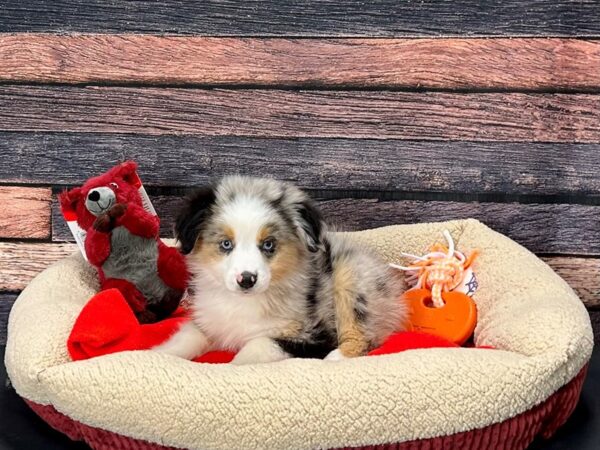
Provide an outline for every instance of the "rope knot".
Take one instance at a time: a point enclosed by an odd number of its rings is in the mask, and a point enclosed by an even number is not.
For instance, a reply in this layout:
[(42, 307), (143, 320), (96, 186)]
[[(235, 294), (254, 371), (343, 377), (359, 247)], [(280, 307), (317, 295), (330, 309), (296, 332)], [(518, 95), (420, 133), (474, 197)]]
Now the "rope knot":
[(435, 307), (441, 307), (445, 304), (442, 298), (442, 292), (446, 292), (451, 291), (458, 287), (462, 281), (465, 269), (471, 265), (477, 253), (473, 252), (468, 258), (462, 253), (455, 250), (452, 238), (447, 230), (444, 230), (444, 235), (448, 243), (448, 247), (438, 244), (432, 246), (431, 252), (421, 257), (404, 253), (403, 255), (416, 259), (407, 267), (391, 264), (391, 266), (408, 272), (407, 278), (410, 283), (414, 283), (413, 287), (418, 289), (423, 288), (431, 290), (432, 296), (432, 302)]

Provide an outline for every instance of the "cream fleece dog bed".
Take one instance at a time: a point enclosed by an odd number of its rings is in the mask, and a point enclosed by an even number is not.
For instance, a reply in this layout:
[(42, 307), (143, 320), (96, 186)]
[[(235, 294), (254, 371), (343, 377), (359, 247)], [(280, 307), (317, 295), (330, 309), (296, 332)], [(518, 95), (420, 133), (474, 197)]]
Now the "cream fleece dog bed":
[(423, 253), (448, 228), (461, 251), (477, 248), (482, 250), (475, 267), (480, 287), (475, 296), (479, 316), (475, 336), (477, 346), (493, 346), (494, 350), (458, 348), (450, 349), (427, 349), (334, 362), (294, 359), (272, 364), (243, 366), (199, 364), (150, 351), (125, 352), (72, 363), (66, 349), (67, 337), (83, 305), (97, 291), (96, 275), (78, 255), (64, 259), (41, 273), (20, 295), (10, 315), (5, 363), (15, 390), (55, 427), (77, 439), (84, 439), (97, 448), (159, 448), (163, 446), (204, 449), (297, 449), (349, 447), (402, 443), (393, 448), (424, 448), (436, 441), (445, 448), (490, 448), (525, 448), (537, 433), (548, 435), (568, 417), (577, 400), (594, 341), (587, 311), (570, 287), (537, 257), (516, 243), (474, 220), (390, 227), (352, 233), (353, 238), (375, 247), (387, 261), (397, 261), (401, 251)]

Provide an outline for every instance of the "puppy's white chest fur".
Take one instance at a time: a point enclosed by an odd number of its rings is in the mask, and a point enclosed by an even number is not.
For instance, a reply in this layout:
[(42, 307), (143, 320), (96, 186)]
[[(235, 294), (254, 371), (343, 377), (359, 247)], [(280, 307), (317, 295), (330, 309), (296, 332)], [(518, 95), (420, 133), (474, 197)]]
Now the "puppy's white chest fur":
[(215, 348), (232, 350), (236, 351), (243, 347), (248, 341), (260, 337), (273, 337), (290, 322), (289, 321), (266, 316), (261, 304), (265, 300), (262, 295), (249, 296), (232, 294), (227, 292), (216, 290), (210, 291), (204, 290), (194, 299), (194, 321), (197, 325), (207, 336)]

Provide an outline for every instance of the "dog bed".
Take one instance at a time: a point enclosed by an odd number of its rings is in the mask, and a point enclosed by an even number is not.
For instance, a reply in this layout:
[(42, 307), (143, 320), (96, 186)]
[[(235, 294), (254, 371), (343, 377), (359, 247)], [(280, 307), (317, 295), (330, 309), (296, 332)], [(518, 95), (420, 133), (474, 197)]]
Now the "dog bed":
[(149, 351), (129, 351), (72, 363), (66, 348), (67, 337), (83, 305), (97, 290), (96, 276), (79, 255), (66, 258), (41, 273), (19, 296), (10, 314), (5, 364), (14, 388), (44, 420), (73, 439), (86, 440), (92, 447), (101, 449), (182, 448), (215, 449), (268, 449), (366, 447), (405, 449), (445, 448), (470, 449), (480, 448), (523, 449), (538, 435), (548, 437), (568, 418), (577, 401), (593, 345), (592, 331), (586, 309), (570, 287), (536, 256), (514, 242), (474, 220), (427, 224), (396, 226), (351, 233), (355, 239), (375, 247), (387, 261), (397, 261), (401, 251), (422, 254), (447, 228), (462, 251), (481, 249), (475, 268), (480, 287), (474, 297), (479, 311), (474, 343), (494, 349), (454, 348), (425, 349), (334, 362), (296, 359), (270, 364), (244, 366), (200, 364)]

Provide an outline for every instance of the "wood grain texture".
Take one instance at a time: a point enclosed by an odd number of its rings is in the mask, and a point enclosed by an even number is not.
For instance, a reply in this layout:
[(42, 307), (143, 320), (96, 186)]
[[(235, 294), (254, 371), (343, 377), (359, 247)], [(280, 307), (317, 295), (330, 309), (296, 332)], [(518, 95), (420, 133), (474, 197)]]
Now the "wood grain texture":
[(158, 136), (118, 134), (0, 132), (0, 179), (8, 183), (58, 185), (76, 185), (126, 159), (138, 161), (142, 178), (147, 186), (180, 187), (197, 186), (228, 174), (239, 173), (256, 176), (270, 176), (291, 181), (306, 188), (343, 190), (400, 191), (459, 193), (492, 193), (500, 195), (568, 195), (590, 200), (600, 195), (600, 144), (546, 143), (508, 143), (382, 140), (368, 139), (270, 139), (239, 137)]
[(2, 208), (2, 214), (0, 214), (0, 238), (23, 238), (46, 239), (50, 237), (51, 194), (51, 189), (47, 188), (16, 187), (4, 186), (0, 186), (0, 204)]
[(600, 259), (596, 258), (556, 257), (542, 257), (562, 278), (566, 280), (569, 284), (576, 292), (588, 308), (596, 308), (600, 307)]
[(5, 290), (22, 290), (31, 280), (36, 275), (52, 263), (57, 261), (73, 253), (77, 248), (75, 244), (67, 243), (60, 244), (42, 243), (0, 242), (0, 291)]
[(506, 0), (501, 2), (473, 0), (443, 1), (426, 0), (417, 2), (389, 0), (362, 2), (343, 0), (212, 0), (175, 2), (144, 0), (140, 1), (120, 0), (55, 0), (51, 2), (1, 0), (0, 5), (0, 32), (97, 32), (104, 33), (125, 32), (130, 33), (265, 36), (279, 35), (296, 36), (427, 36), (453, 35), (476, 36), (521, 35), (565, 35), (600, 36), (600, 5), (594, 1), (554, 0), (529, 0), (525, 3), (517, 0)]
[(278, 86), (289, 87), (361, 87), (400, 88), (541, 90), (546, 89), (599, 89), (600, 83), (600, 42), (570, 39), (320, 39), (282, 39), (182, 37), (131, 35), (71, 35), (25, 34), (0, 35), (0, 81), (48, 83), (120, 83)]
[(11, 293), (6, 293), (0, 292), (0, 346), (4, 345), (6, 344), (7, 332), (8, 319), (10, 311), (15, 300), (16, 300), (17, 294)]
[(586, 94), (524, 94), (520, 93), (468, 94), (432, 92), (300, 91), (151, 88), (90, 87), (0, 86), (0, 130), (14, 131), (108, 132), (120, 133), (219, 135), (237, 135), (271, 137), (339, 137), (393, 139), (554, 142), (600, 142), (600, 95)]
[[(600, 255), (600, 206), (561, 204), (482, 203), (474, 202), (428, 201), (403, 200), (393, 201), (381, 201), (374, 199), (346, 199), (324, 200), (317, 202), (329, 224), (341, 230), (350, 231), (390, 225), (472, 218), (478, 219), (537, 253), (575, 254)], [(150, 196), (161, 219), (162, 236), (172, 236), (172, 227), (175, 216), (180, 207), (181, 198), (176, 196)], [(55, 202), (53, 209), (53, 240), (60, 242), (73, 240)]]

